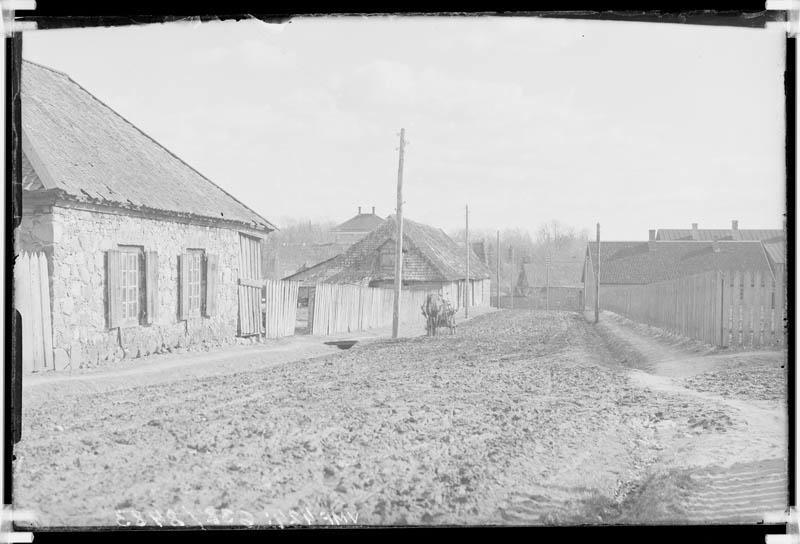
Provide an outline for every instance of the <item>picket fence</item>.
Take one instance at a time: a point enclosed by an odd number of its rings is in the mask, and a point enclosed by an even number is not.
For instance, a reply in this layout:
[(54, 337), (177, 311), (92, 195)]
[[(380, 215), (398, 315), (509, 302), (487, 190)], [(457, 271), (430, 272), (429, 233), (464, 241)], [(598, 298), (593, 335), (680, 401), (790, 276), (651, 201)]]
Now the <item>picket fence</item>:
[(613, 311), (634, 320), (720, 347), (780, 347), (786, 345), (786, 331), (785, 327), (786, 309), (785, 285), (782, 276), (775, 277), (770, 273), (743, 271), (713, 271), (652, 284), (624, 286), (602, 286), (600, 293), (601, 308)]
[[(309, 300), (309, 314), (311, 322), (309, 327), (313, 335), (331, 335), (392, 325), (393, 317), (394, 291), (390, 289), (365, 287), (354, 285), (318, 283)], [(430, 291), (422, 290), (401, 290), (400, 324), (417, 323), (424, 328), (425, 320), (420, 309)]]
[(24, 252), (17, 256), (14, 267), (14, 307), (20, 312), (22, 331), (22, 363), (24, 372), (50, 370), (54, 368), (53, 354), (50, 291), (47, 258), (43, 252), (31, 253)]

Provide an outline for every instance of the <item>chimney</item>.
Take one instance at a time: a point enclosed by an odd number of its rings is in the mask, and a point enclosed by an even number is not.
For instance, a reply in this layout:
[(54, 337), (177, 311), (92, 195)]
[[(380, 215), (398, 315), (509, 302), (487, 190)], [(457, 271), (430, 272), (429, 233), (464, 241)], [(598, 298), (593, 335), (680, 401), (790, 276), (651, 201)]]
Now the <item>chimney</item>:
[(732, 220), (731, 225), (732, 236), (733, 240), (740, 240), (740, 234), (738, 228), (738, 220)]
[(649, 232), (649, 241), (655, 241), (656, 239), (656, 230), (654, 229), (650, 229)]
[(695, 240), (699, 240), (698, 223), (692, 223), (692, 239)]
[(375, 206), (372, 206), (372, 215), (375, 215)]
[(361, 212), (361, 208), (362, 209), (360, 205), (358, 208), (358, 213), (360, 216)]

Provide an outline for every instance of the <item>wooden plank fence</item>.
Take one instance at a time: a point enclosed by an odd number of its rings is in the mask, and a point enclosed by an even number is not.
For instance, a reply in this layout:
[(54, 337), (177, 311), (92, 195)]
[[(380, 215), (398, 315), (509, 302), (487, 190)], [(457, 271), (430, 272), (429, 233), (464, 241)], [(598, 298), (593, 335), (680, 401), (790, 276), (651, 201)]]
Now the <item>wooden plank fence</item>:
[(295, 331), (298, 295), (300, 283), (295, 281), (271, 280), (256, 280), (240, 278), (238, 282), (239, 300), (239, 336), (256, 336), (273, 339), (293, 335)]
[(14, 267), (14, 307), (20, 312), (22, 325), (22, 359), (24, 372), (50, 370), (54, 369), (52, 338), (52, 329), (49, 282), (47, 259), (43, 252), (31, 253), (24, 252), (17, 256)]
[[(310, 330), (313, 335), (329, 335), (363, 330), (392, 325), (394, 293), (391, 289), (365, 287), (354, 285), (318, 283), (314, 290), (314, 295), (309, 302)], [(424, 328), (425, 319), (421, 312), (421, 307), (430, 291), (424, 290), (402, 290), (401, 295), (401, 304), (400, 323), (418, 323)]]
[(770, 273), (743, 271), (710, 272), (651, 284), (601, 287), (600, 306), (640, 322), (720, 347), (781, 347), (786, 345), (786, 299), (782, 276), (775, 277)]
[(264, 292), (265, 310), (264, 337), (270, 339), (294, 335), (297, 315), (297, 302), (300, 282), (294, 281), (272, 280), (265, 280)]

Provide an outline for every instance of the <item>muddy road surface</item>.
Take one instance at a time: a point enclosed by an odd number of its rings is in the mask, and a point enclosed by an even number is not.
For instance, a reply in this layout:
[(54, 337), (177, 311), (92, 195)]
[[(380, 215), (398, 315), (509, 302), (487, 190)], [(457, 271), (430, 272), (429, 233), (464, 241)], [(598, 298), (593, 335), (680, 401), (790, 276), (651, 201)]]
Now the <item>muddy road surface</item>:
[[(456, 335), (377, 341), (307, 359), (215, 375), (189, 375), (184, 379), (133, 381), (127, 386), (80, 388), (73, 394), (66, 382), (39, 383), (24, 400), (23, 439), (14, 453), (14, 505), (37, 511), (39, 526), (188, 525), (326, 525), (331, 523), (384, 524), (508, 524), (642, 522), (641, 516), (687, 519), (686, 505), (712, 503), (714, 496), (685, 492), (689, 484), (716, 492), (721, 470), (736, 471), (742, 483), (757, 465), (733, 467), (728, 457), (707, 463), (712, 446), (769, 414), (771, 400), (761, 400), (764, 413), (748, 414), (732, 402), (751, 402), (718, 389), (713, 376), (665, 377), (629, 366), (628, 360), (646, 360), (621, 340), (627, 329), (597, 328), (578, 314), (513, 310), (484, 314), (460, 325)], [(669, 482), (676, 496), (657, 508), (646, 507), (653, 482), (679, 467), (691, 466), (692, 456), (705, 461), (691, 474), (679, 473)], [(730, 454), (753, 453), (745, 461), (761, 461), (758, 446), (743, 446)]]

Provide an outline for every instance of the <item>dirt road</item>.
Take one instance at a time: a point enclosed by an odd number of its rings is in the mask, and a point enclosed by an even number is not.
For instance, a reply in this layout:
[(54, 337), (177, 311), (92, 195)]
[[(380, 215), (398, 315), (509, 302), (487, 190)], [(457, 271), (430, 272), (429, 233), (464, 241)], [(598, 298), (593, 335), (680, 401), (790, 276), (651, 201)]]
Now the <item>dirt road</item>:
[[(712, 418), (696, 417), (688, 429), (666, 422), (660, 429), (661, 453), (652, 471), (665, 470), (680, 471), (687, 477), (680, 501), (681, 515), (672, 521), (750, 523), (763, 521), (765, 513), (782, 511), (788, 504), (788, 442), (785, 352), (726, 352), (699, 345), (675, 347), (675, 339), (643, 331), (643, 327), (605, 312), (598, 330), (616, 355), (630, 364), (632, 381), (645, 389), (697, 401), (708, 407), (713, 407)], [(712, 432), (692, 433), (692, 428), (703, 427)]]
[[(78, 386), (78, 395), (62, 381), (43, 382), (25, 392), (22, 441), (16, 451), (14, 500), (16, 505), (38, 511), (38, 524), (83, 526), (183, 524), (328, 524), (333, 515), (361, 524), (478, 524), (608, 522), (637, 511), (649, 522), (656, 516), (685, 518), (680, 500), (663, 512), (644, 507), (657, 475), (705, 454), (691, 445), (710, 442), (748, 422), (731, 404), (709, 392), (686, 394), (681, 381), (657, 382), (624, 364), (629, 356), (615, 334), (590, 325), (578, 314), (517, 310), (484, 314), (460, 326), (456, 336), (371, 341), (354, 348), (292, 362), (271, 361), (235, 364), (224, 373), (202, 372), (174, 380), (174, 373), (135, 373), (127, 383), (109, 377), (74, 382), (88, 384), (112, 379), (113, 387)], [(694, 471), (695, 477), (718, 478), (718, 473)], [(753, 467), (739, 468), (742, 483)], [(730, 455), (757, 450), (743, 446)], [(207, 364), (225, 366), (225, 358)], [(694, 494), (699, 504), (709, 496)], [(249, 356), (246, 349), (233, 358)]]

